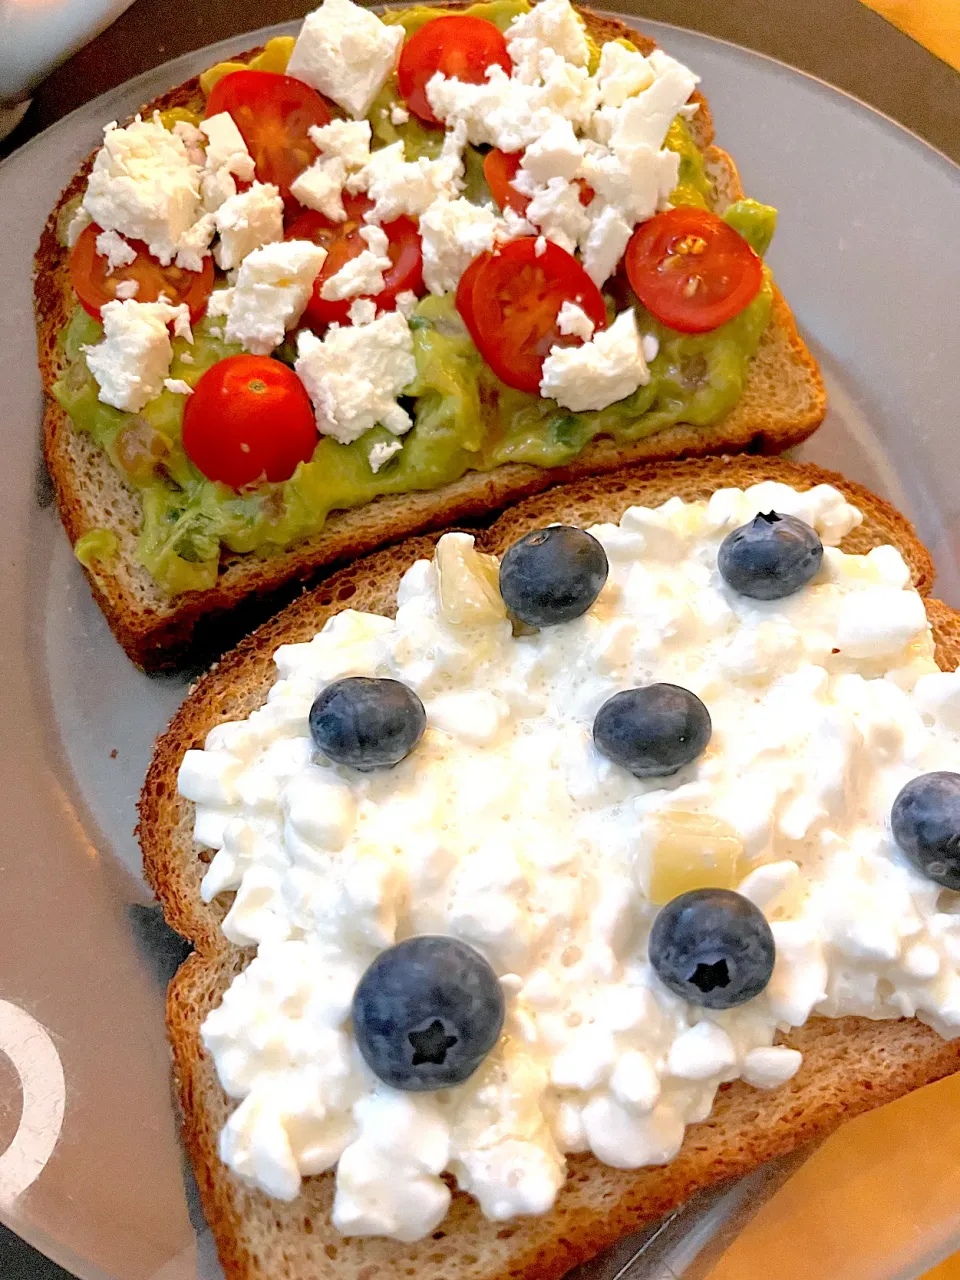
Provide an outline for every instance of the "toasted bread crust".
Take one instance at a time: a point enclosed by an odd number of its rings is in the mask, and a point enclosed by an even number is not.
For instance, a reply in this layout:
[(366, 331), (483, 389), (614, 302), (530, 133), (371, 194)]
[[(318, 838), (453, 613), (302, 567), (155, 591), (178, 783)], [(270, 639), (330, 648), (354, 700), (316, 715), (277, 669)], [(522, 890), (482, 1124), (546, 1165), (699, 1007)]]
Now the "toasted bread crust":
[[(109, 527), (119, 534), (120, 550), (111, 563), (84, 567), (90, 586), (115, 635), (134, 662), (148, 670), (176, 666), (193, 650), (214, 643), (223, 648), (224, 615), (249, 605), (227, 624), (227, 635), (236, 637), (250, 613), (258, 619), (324, 570), (414, 533), (442, 527), (456, 520), (484, 520), (514, 501), (582, 475), (605, 473), (639, 461), (738, 452), (779, 453), (809, 436), (822, 420), (827, 402), (817, 365), (799, 335), (788, 305), (777, 292), (771, 322), (752, 365), (741, 401), (719, 424), (705, 429), (678, 424), (624, 448), (607, 439), (594, 442), (566, 467), (548, 469), (510, 463), (488, 473), (471, 473), (437, 490), (385, 497), (357, 508), (332, 514), (322, 532), (268, 557), (223, 554), (218, 584), (208, 590), (167, 598), (135, 558), (140, 502), (91, 439), (76, 431), (49, 393), (64, 364), (57, 340), (75, 305), (68, 272), (68, 253), (59, 242), (56, 228), (63, 206), (82, 192), (92, 161), (91, 156), (62, 194), (45, 227), (36, 256), (35, 299), (40, 368), (47, 396), (44, 423), (44, 454), (71, 545), (92, 528)], [(698, 94), (699, 109), (692, 124), (715, 184), (719, 208), (743, 194), (731, 157), (712, 145), (713, 126), (707, 102)], [(656, 45), (619, 20), (583, 11), (592, 34), (601, 42), (627, 35), (647, 53)], [(196, 77), (159, 97), (142, 110), (203, 106)], [(257, 50), (238, 56), (249, 59)]]
[[(407, 1246), (381, 1240), (342, 1239), (329, 1225), (333, 1175), (306, 1179), (302, 1195), (291, 1205), (279, 1204), (242, 1185), (217, 1158), (217, 1136), (231, 1108), (198, 1035), (203, 1019), (250, 956), (227, 943), (219, 928), (231, 894), (205, 907), (198, 894), (206, 855), (192, 841), (192, 806), (177, 795), (176, 775), (184, 750), (200, 745), (214, 723), (247, 715), (262, 702), (276, 675), (271, 656), (280, 644), (306, 640), (344, 606), (392, 614), (399, 577), (414, 560), (432, 554), (435, 538), (418, 538), (378, 553), (339, 572), (255, 632), (197, 684), (158, 743), (140, 801), (140, 835), (146, 871), (171, 925), (193, 941), (197, 950), (170, 985), (167, 1016), (184, 1119), (184, 1135), (225, 1270), (234, 1280), (388, 1280), (411, 1275), (433, 1280), (558, 1280), (566, 1271), (710, 1185), (734, 1177), (833, 1129), (844, 1120), (960, 1068), (960, 1042), (946, 1042), (917, 1020), (815, 1019), (781, 1039), (805, 1054), (798, 1077), (771, 1093), (736, 1082), (721, 1089), (709, 1119), (689, 1127), (680, 1154), (666, 1167), (618, 1172), (589, 1157), (571, 1157), (567, 1184), (550, 1214), (500, 1225), (484, 1219), (469, 1196), (455, 1193), (451, 1214), (432, 1238)], [(617, 519), (630, 504), (656, 505), (674, 494), (693, 501), (721, 488), (777, 479), (801, 489), (831, 482), (862, 510), (865, 522), (841, 544), (851, 553), (889, 542), (902, 551), (919, 592), (927, 597), (933, 583), (933, 564), (907, 520), (870, 492), (820, 468), (774, 459), (740, 457), (644, 466), (554, 489), (511, 509), (477, 539), (483, 550), (501, 553), (522, 533), (554, 520), (584, 524)], [(941, 666), (951, 670), (960, 660), (960, 614), (929, 598), (926, 602)]]

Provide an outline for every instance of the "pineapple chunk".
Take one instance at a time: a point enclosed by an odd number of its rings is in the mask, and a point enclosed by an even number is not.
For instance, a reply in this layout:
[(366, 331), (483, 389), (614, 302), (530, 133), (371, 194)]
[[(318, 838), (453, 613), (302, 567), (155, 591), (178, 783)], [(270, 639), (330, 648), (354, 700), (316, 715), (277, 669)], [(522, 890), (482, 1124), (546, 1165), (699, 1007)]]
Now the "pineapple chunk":
[(472, 535), (452, 532), (441, 538), (437, 545), (435, 559), (438, 576), (440, 611), (445, 621), (454, 625), (477, 626), (494, 625), (506, 619), (506, 607), (499, 593), (499, 562), (496, 557), (477, 552)]
[(710, 814), (679, 811), (666, 811), (656, 815), (653, 820), (655, 841), (651, 860), (649, 896), (653, 903), (662, 904), (687, 891), (702, 888), (735, 888), (745, 873), (743, 844), (736, 832), (730, 825)]

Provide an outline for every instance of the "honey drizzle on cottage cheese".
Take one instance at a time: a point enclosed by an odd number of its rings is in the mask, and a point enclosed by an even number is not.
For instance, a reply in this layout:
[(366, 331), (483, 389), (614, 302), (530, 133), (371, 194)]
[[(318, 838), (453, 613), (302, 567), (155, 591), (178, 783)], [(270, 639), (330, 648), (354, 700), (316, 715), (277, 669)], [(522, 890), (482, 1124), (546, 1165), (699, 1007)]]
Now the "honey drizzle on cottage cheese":
[[(892, 800), (906, 780), (931, 768), (960, 768), (960, 676), (938, 672), (924, 609), (898, 551), (887, 546), (853, 557), (834, 548), (861, 515), (828, 485), (803, 493), (769, 482), (688, 505), (677, 499), (592, 529), (610, 557), (610, 577), (594, 606), (580, 620), (515, 639), (492, 584), (491, 568), (462, 533), (444, 536), (435, 563), (419, 561), (402, 578), (395, 621), (345, 610), (311, 642), (277, 650), (278, 681), (250, 719), (213, 728), (202, 751), (188, 751), (180, 771), (180, 792), (196, 802), (196, 838), (217, 850), (203, 882), (204, 899), (236, 890), (222, 927), (230, 941), (259, 949), (201, 1029), (225, 1089), (238, 1103), (221, 1136), (221, 1156), (240, 1176), (279, 1198), (294, 1199), (303, 1177), (337, 1166), (333, 1222), (341, 1232), (417, 1240), (441, 1222), (450, 1199), (444, 1169), (495, 1219), (548, 1211), (565, 1177), (564, 1153), (589, 1151), (616, 1168), (668, 1162), (678, 1151), (686, 1124), (708, 1116), (718, 1084), (740, 1076), (757, 1087), (777, 1086), (798, 1070), (800, 1054), (773, 1044), (777, 1028), (800, 1025), (811, 1015), (920, 1016), (946, 1036), (960, 1033), (960, 917), (893, 846), (887, 819)], [(463, 1086), (433, 1094), (398, 1094), (372, 1076), (353, 1044), (348, 1016), (356, 981), (375, 955), (401, 938), (424, 932), (450, 933), (480, 948), (507, 992), (507, 1021), (497, 1049)], [(651, 883), (691, 833), (724, 867), (771, 921), (778, 961), (766, 992), (742, 1007), (718, 1013), (690, 1006), (661, 986), (647, 961)], [(351, 674), (394, 676), (418, 691), (429, 722), (422, 744), (395, 769), (365, 775), (326, 765), (315, 753), (306, 722), (313, 698), (329, 681)], [(670, 779), (637, 780), (597, 754), (590, 737), (594, 714), (612, 692), (657, 679), (685, 685), (706, 701), (715, 729), (705, 754)], [(765, 604), (734, 595), (716, 570), (717, 547), (727, 532), (769, 509), (797, 515), (816, 528), (827, 547), (819, 576), (794, 596)]]

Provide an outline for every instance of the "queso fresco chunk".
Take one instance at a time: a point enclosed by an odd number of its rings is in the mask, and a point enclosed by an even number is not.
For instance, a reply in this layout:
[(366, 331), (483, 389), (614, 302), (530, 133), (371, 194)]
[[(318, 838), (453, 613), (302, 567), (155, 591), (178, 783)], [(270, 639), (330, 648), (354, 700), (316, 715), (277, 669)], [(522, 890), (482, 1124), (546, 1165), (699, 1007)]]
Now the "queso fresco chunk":
[[(76, 312), (63, 338), (68, 367), (53, 392), (78, 429), (92, 433), (126, 481), (143, 494), (139, 559), (168, 596), (215, 585), (223, 552), (273, 554), (322, 529), (329, 514), (386, 495), (441, 488), (467, 474), (517, 462), (552, 468), (570, 461), (601, 434), (625, 446), (681, 421), (707, 428), (733, 409), (772, 311), (772, 281), (761, 259), (773, 232), (774, 211), (747, 199), (714, 213), (715, 194), (697, 141), (696, 74), (659, 49), (646, 54), (623, 39), (598, 46), (569, 0), (489, 0), (462, 14), (415, 7), (377, 15), (348, 0), (324, 0), (293, 38), (276, 39), (248, 63), (221, 63), (200, 77), (204, 98), (196, 107), (109, 125), (69, 232)], [(188, 312), (189, 325), (156, 333), (161, 307)], [(311, 433), (302, 431), (303, 396), (310, 402)], [(273, 376), (279, 360), (292, 376)]]

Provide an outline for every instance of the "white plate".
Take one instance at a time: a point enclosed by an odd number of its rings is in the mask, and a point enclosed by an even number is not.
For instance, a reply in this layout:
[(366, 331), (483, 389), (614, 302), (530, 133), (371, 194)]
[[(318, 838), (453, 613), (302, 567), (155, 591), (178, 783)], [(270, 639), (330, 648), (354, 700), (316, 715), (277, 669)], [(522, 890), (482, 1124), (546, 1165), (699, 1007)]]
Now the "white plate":
[[(179, 1147), (162, 1018), (164, 986), (179, 953), (148, 907), (133, 830), (136, 798), (154, 739), (183, 695), (185, 680), (138, 674), (114, 643), (71, 555), (40, 475), (37, 435), (41, 408), (31, 312), (30, 261), (45, 217), (67, 179), (99, 139), (99, 128), (225, 55), (292, 28), (265, 29), (178, 59), (88, 104), (0, 164), (0, 288), (5, 499), (0, 509), (0, 604), (3, 681), (0, 687), (0, 886), (0, 1044), (24, 1080), (23, 1123), (0, 1116), (0, 1149), (18, 1132), (0, 1162), (0, 1219), (81, 1276), (111, 1280), (208, 1280), (218, 1274)], [(718, 138), (738, 159), (747, 193), (780, 207), (781, 222), (769, 261), (824, 367), (832, 401), (827, 423), (800, 454), (859, 479), (892, 499), (913, 518), (938, 563), (940, 595), (960, 606), (960, 452), (956, 440), (960, 399), (960, 169), (916, 138), (842, 93), (765, 58), (692, 33), (648, 22), (644, 28), (700, 73), (714, 113)], [(655, 1275), (665, 1255), (657, 1244), (631, 1275)], [(0, 1089), (12, 1076), (0, 1067)]]

